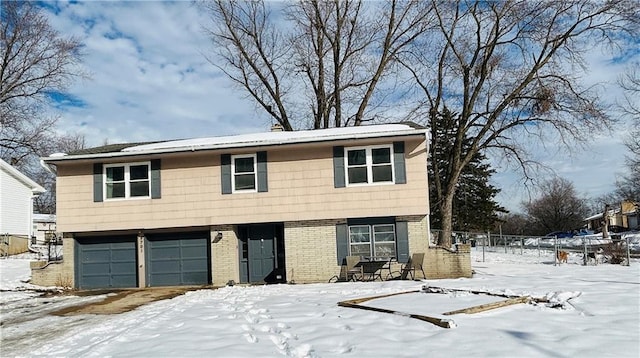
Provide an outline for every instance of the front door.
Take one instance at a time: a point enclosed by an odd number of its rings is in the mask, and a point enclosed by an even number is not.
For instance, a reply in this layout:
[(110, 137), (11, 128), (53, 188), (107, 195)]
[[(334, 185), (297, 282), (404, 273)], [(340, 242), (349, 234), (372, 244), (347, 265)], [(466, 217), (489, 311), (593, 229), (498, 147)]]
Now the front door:
[(284, 239), (283, 241), (284, 227), (282, 224), (258, 224), (254, 225), (245, 225), (239, 226), (238, 231), (240, 239), (240, 282), (259, 283), (267, 282), (265, 283), (286, 282), (285, 273)]
[(249, 282), (262, 282), (275, 270), (275, 264), (276, 250), (274, 232), (272, 225), (258, 225), (249, 227), (248, 234), (248, 247), (249, 269)]

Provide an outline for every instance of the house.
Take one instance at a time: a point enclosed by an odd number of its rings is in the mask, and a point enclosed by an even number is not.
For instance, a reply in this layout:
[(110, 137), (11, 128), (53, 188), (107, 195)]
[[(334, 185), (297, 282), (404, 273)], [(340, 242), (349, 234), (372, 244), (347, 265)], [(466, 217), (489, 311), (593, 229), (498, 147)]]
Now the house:
[(45, 192), (44, 188), (29, 178), (11, 165), (0, 159), (0, 254), (9, 255), (25, 252), (28, 250), (28, 242), (32, 234), (33, 218), (33, 199), (40, 194)]
[(49, 242), (55, 235), (56, 231), (56, 214), (33, 214), (33, 230), (32, 239), (34, 243), (39, 244), (45, 244)]
[(82, 289), (113, 287), (146, 287), (150, 286), (277, 282), (324, 282), (338, 273), (346, 255), (394, 257), (402, 264), (415, 252), (426, 253), (425, 265), (428, 277), (471, 276), (469, 254), (429, 248), (428, 194), (427, 175), (428, 131), (413, 124), (388, 124), (290, 132), (276, 131), (254, 134), (149, 143), (112, 145), (43, 158), (43, 163), (57, 172), (57, 230), (63, 233), (63, 263), (55, 265), (32, 264), (32, 282), (39, 284), (65, 284)]
[(621, 226), (628, 228), (632, 230), (640, 230), (640, 204), (636, 202), (630, 201), (623, 201), (620, 206), (621, 220)]
[[(618, 207), (614, 207), (608, 210), (606, 218), (607, 218), (607, 224), (611, 227), (618, 227), (622, 229), (637, 230), (640, 228), (639, 222), (640, 212), (638, 203), (630, 201), (622, 201)], [(588, 229), (596, 230), (601, 228), (604, 224), (603, 213), (599, 213), (584, 219), (586, 221)]]

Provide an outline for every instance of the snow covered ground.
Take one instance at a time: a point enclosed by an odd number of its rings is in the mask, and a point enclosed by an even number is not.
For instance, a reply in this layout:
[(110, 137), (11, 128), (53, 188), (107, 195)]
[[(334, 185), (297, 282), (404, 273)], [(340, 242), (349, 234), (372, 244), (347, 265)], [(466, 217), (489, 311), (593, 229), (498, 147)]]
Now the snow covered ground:
[[(62, 317), (48, 315), (52, 309), (83, 301), (101, 299), (105, 296), (79, 297), (71, 295), (38, 297), (32, 286), (20, 281), (29, 278), (28, 259), (0, 259), (0, 295), (2, 342), (0, 356), (113, 357), (280, 357), (579, 357), (640, 357), (640, 264), (634, 259), (630, 267), (617, 265), (581, 266), (579, 257), (571, 257), (568, 265), (553, 266), (553, 256), (535, 254), (515, 255), (510, 253), (486, 252), (482, 262), (482, 253), (476, 247), (471, 261), (476, 274), (470, 279), (428, 280), (422, 282), (398, 281), (367, 283), (353, 283), (227, 287), (215, 290), (197, 290), (169, 300), (155, 302), (126, 313), (111, 315), (85, 315)], [(366, 305), (450, 319), (456, 323), (456, 328), (446, 329), (402, 315), (394, 315), (337, 306), (337, 302), (355, 298), (421, 289), (423, 285), (550, 298), (563, 308), (551, 308), (543, 304), (520, 304), (475, 314), (441, 315), (448, 310), (494, 301), (495, 297), (478, 296), (466, 293), (439, 294), (415, 293), (368, 301)]]

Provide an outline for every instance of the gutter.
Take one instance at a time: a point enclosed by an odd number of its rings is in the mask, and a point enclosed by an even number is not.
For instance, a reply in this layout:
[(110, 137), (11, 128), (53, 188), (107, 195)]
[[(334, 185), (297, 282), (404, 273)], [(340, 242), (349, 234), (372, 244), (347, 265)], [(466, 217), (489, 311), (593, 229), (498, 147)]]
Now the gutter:
[(54, 164), (52, 164), (46, 163), (45, 158), (41, 158), (39, 162), (41, 166), (42, 167), (48, 172), (52, 174), (57, 176), (57, 169)]

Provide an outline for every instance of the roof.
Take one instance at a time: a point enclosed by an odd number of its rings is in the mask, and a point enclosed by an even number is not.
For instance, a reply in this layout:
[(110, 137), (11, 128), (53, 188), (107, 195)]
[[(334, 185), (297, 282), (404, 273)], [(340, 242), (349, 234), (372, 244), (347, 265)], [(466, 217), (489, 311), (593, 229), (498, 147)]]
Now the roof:
[(33, 216), (33, 221), (35, 222), (48, 223), (55, 223), (56, 221), (56, 215), (54, 214), (38, 214), (34, 213)]
[[(592, 216), (585, 218), (584, 221), (587, 221), (596, 219), (601, 218), (603, 217), (603, 213), (599, 213)], [(619, 213), (620, 211), (620, 209), (612, 209), (608, 211), (608, 215), (614, 215)]]
[(297, 131), (278, 131), (236, 135), (164, 141), (141, 143), (131, 143), (115, 144), (82, 150), (67, 154), (63, 153), (57, 153), (44, 158), (43, 161), (50, 163), (69, 160), (118, 157), (126, 156), (208, 150), (254, 147), (306, 143), (313, 143), (331, 141), (418, 135), (427, 136), (429, 132), (414, 123), (407, 122), (398, 124), (384, 124)]
[(43, 187), (9, 164), (4, 161), (5, 160), (0, 159), (0, 169), (20, 182), (31, 190), (35, 194), (40, 194), (46, 192), (46, 191)]
[(157, 143), (157, 142), (151, 142), (129, 143), (111, 144), (102, 146), (84, 149), (79, 150), (68, 153), (68, 155), (76, 155), (95, 154), (115, 152), (118, 152), (126, 148), (133, 146), (142, 145), (146, 144)]

